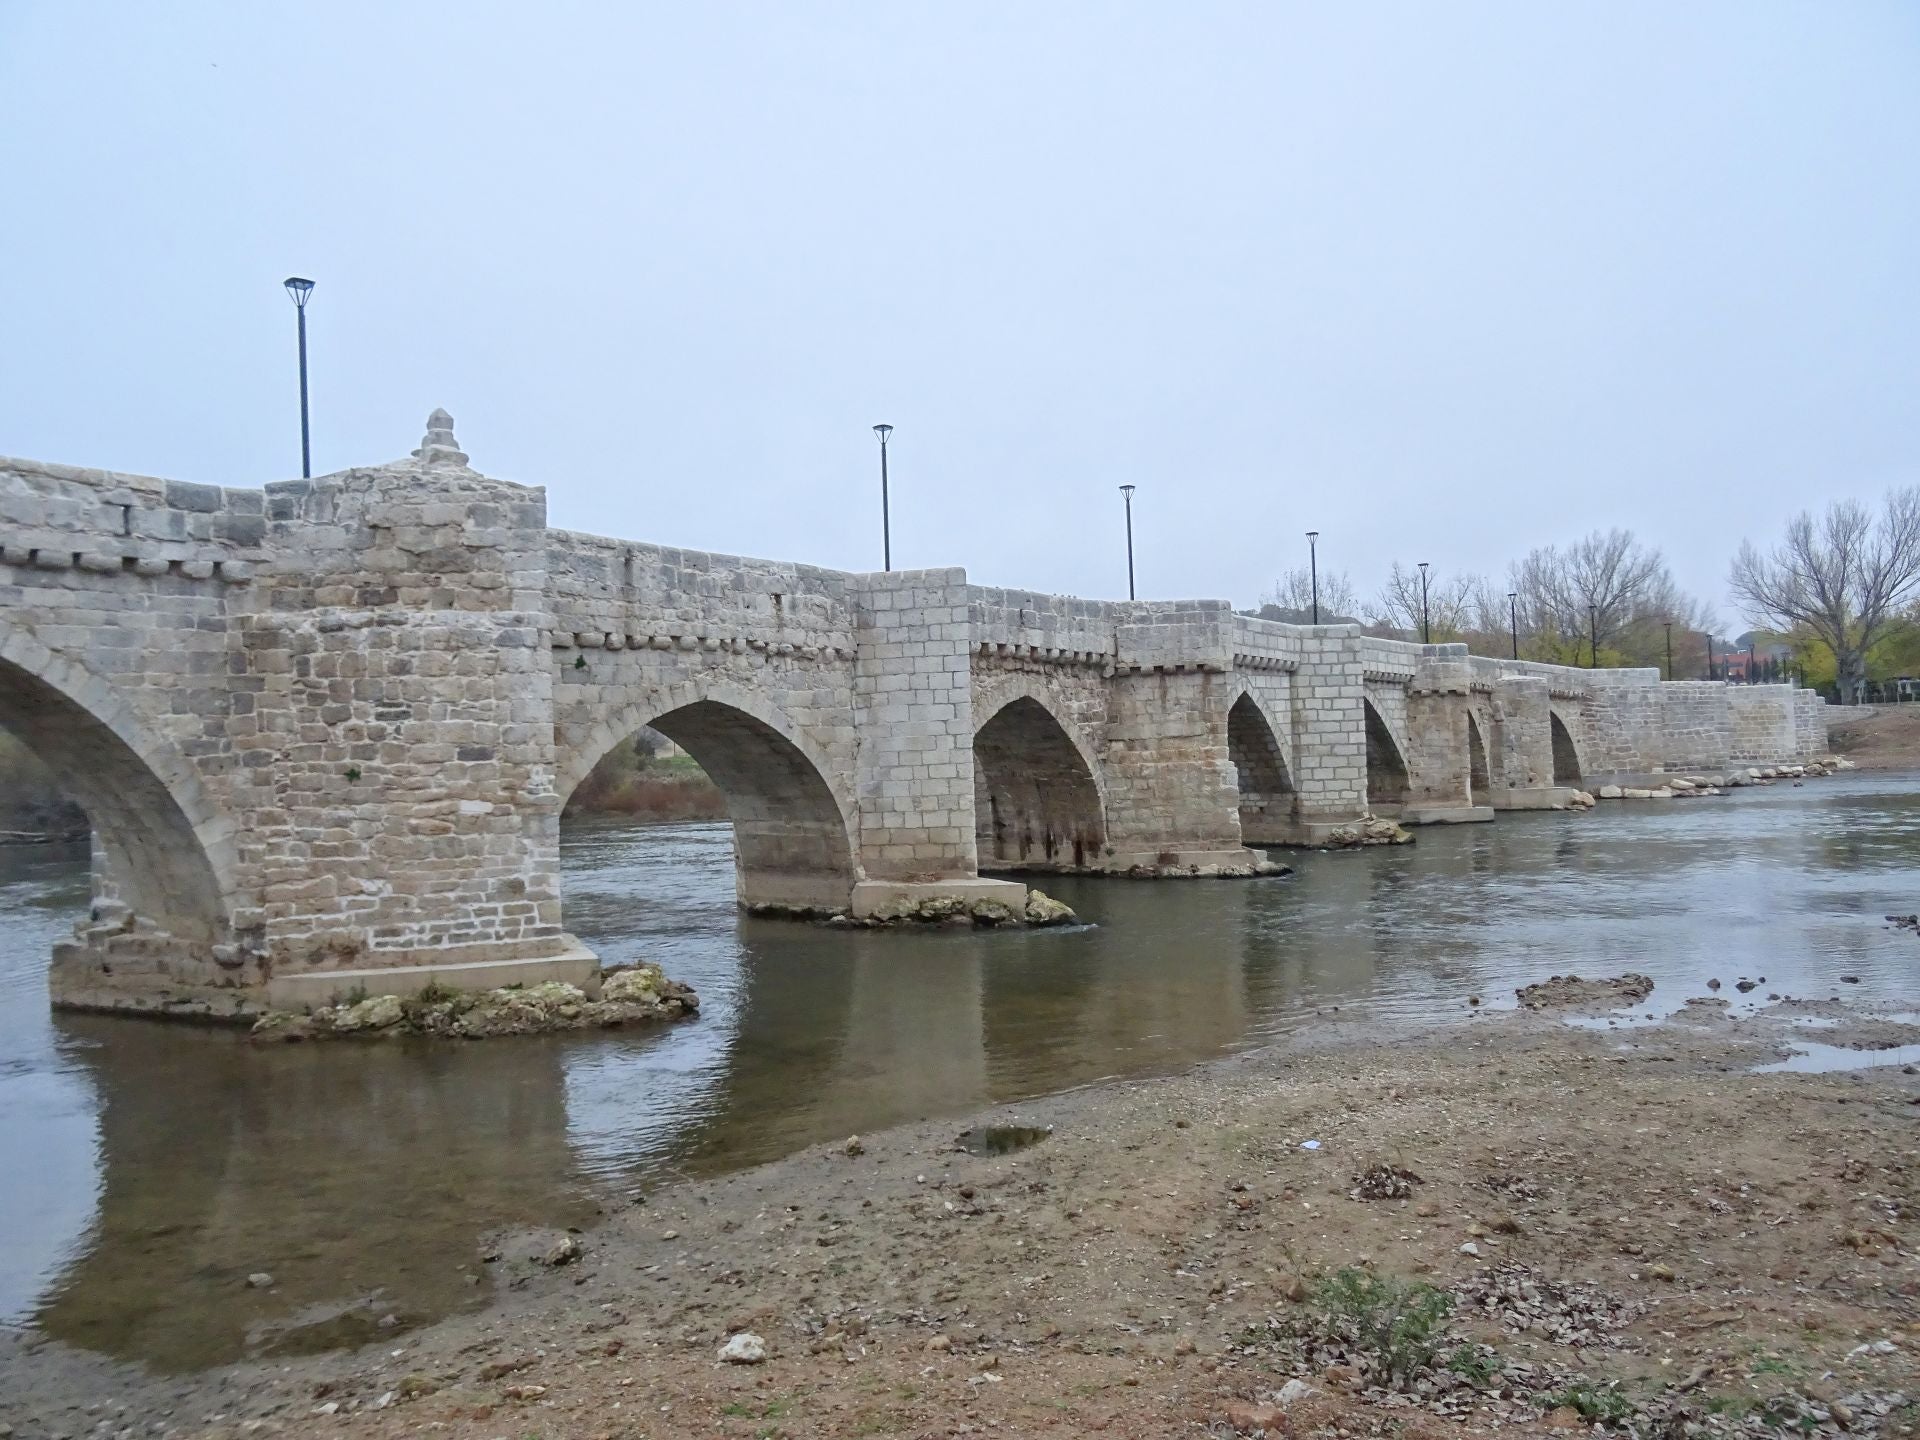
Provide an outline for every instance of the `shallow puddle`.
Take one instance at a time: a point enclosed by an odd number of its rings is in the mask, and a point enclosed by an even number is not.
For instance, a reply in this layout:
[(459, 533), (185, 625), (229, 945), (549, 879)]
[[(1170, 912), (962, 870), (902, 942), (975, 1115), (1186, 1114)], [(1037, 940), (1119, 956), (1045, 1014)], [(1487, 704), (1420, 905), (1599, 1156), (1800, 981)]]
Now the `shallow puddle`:
[(1873, 1050), (1863, 1050), (1814, 1042), (1796, 1044), (1787, 1059), (1753, 1067), (1752, 1073), (1822, 1073), (1885, 1067), (1900, 1067), (1920, 1062), (1920, 1044)]
[(1003, 1125), (972, 1128), (962, 1133), (955, 1143), (970, 1154), (981, 1156), (1002, 1155), (1029, 1147), (1045, 1139), (1051, 1132), (1050, 1128)]

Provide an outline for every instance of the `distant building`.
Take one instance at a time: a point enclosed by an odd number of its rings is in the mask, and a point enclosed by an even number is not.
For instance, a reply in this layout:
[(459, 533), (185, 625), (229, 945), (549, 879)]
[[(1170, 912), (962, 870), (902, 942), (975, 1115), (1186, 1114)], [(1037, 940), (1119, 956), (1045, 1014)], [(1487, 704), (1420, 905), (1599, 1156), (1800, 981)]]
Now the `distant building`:
[(1737, 683), (1769, 683), (1789, 680), (1795, 675), (1792, 645), (1771, 634), (1749, 631), (1730, 640), (1716, 639), (1713, 643), (1718, 677)]

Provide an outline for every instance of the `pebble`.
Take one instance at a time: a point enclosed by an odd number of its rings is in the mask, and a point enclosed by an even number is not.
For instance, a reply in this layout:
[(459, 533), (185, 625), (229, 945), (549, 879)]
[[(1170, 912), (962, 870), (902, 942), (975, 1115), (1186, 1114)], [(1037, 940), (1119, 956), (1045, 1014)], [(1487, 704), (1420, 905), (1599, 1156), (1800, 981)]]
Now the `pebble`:
[(1472, 1257), (1478, 1257), (1480, 1254), (1480, 1250), (1477, 1244), (1470, 1240), (1459, 1247), (1459, 1253)]
[(254, 1272), (247, 1277), (246, 1283), (249, 1287), (261, 1289), (271, 1287), (274, 1283), (274, 1278), (272, 1274), (267, 1272)]
[(746, 1365), (760, 1364), (768, 1357), (764, 1339), (751, 1332), (742, 1332), (733, 1336), (720, 1348), (719, 1359), (727, 1363)]

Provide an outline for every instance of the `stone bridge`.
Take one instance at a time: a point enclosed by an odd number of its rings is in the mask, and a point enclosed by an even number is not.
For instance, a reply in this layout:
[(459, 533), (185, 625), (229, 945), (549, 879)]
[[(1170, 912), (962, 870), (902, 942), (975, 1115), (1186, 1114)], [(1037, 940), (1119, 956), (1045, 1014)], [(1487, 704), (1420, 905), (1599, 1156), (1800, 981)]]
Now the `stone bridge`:
[(969, 585), (958, 568), (859, 575), (550, 530), (543, 491), (478, 475), (439, 411), (411, 459), (256, 489), (233, 489), (0, 459), (0, 721), (53, 767), (94, 824), (94, 905), (52, 968), (56, 1003), (203, 1014), (322, 1002), (338, 994), (592, 977), (596, 959), (565, 930), (558, 865), (559, 816), (570, 792), (611, 748), (649, 725), (684, 746), (726, 794), (736, 839), (738, 899), (749, 907), (862, 914), (931, 895), (1021, 902), (1020, 882), (983, 876), (1067, 870), (1163, 875), (1251, 874), (1255, 845), (1309, 843), (1366, 812), (1420, 822), (1490, 819), (1498, 810), (1563, 807), (1570, 789), (1670, 770), (1805, 759), (1827, 744), (1819, 700), (1806, 690), (1660, 682), (1655, 671), (1592, 671), (1470, 657), (1460, 645), (1426, 646), (1239, 617), (1224, 601), (1097, 602)]

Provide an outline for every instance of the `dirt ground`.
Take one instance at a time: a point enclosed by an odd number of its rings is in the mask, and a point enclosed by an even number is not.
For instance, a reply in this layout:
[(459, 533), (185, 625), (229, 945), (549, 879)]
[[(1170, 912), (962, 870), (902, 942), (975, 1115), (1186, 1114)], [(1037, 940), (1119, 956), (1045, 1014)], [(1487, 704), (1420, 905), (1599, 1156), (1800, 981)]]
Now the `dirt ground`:
[[(1030, 1127), (1040, 1138), (1007, 1154), (973, 1154), (955, 1144), (968, 1122), (912, 1126), (638, 1199), (593, 1232), (494, 1236), (483, 1253), (497, 1296), (490, 1308), (347, 1353), (169, 1379), (51, 1347), (0, 1349), (0, 1435), (406, 1436), (480, 1440), (999, 1435), (1524, 1434), (1612, 1425), (1617, 1433), (1912, 1433), (1920, 1391), (1920, 1280), (1914, 1249), (1920, 1078), (1895, 1065), (1827, 1075), (1750, 1072), (1787, 1052), (1796, 1015), (1824, 1016), (1823, 1042), (1871, 1047), (1920, 1042), (1920, 1028), (1822, 1001), (1734, 1019), (1723, 1000), (1701, 997), (1663, 1025), (1576, 1030), (1558, 1013), (1473, 1013), (1449, 1031), (1397, 1038), (1330, 1028), (1311, 1049), (1266, 1050), (1165, 1079), (1089, 1088), (973, 1120)], [(1386, 1306), (1383, 1344), (1357, 1338), (1352, 1317), (1373, 1276), (1408, 1288)], [(763, 1363), (723, 1364), (721, 1345), (743, 1330), (765, 1341)]]
[(1835, 753), (1846, 757), (1864, 770), (1899, 770), (1920, 768), (1920, 703), (1878, 706), (1872, 715), (1859, 720), (1852, 720), (1830, 727), (1830, 742)]

